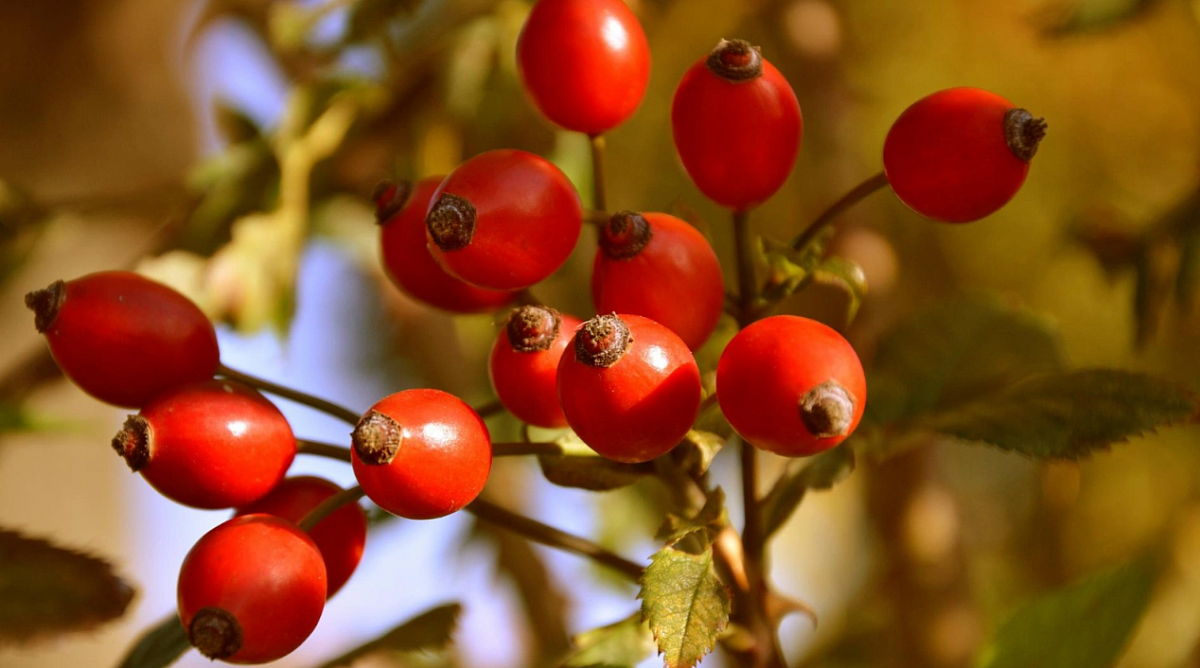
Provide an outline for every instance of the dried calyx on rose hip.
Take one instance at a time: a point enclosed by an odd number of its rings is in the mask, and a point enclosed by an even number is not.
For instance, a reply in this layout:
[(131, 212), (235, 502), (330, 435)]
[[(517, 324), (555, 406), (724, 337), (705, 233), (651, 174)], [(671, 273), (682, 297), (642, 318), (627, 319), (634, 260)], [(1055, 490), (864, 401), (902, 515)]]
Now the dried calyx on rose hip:
[(35, 312), (35, 327), (46, 336), (51, 353), (64, 374), (89, 395), (107, 403), (128, 407), (140, 407), (156, 395), (175, 386), (211, 378), (219, 366), (219, 350), (214, 327), (201, 310), (184, 295), (164, 285), (128, 271), (109, 271), (90, 274), (70, 281), (58, 281), (44, 289), (27, 294), (24, 303)]
[(634, 113), (643, 98), (650, 74), (650, 52), (645, 35), (635, 15), (622, 0), (540, 0), (533, 7), (522, 29), (517, 46), (517, 63), (524, 89), (537, 107), (549, 120), (569, 130), (595, 135), (616, 127)]
[[(362, 557), (367, 533), (367, 515), (359, 503), (346, 503), (316, 524), (308, 533), (320, 551), (325, 564), (327, 576), (327, 596), (332, 597), (350, 579)], [(298, 524), (307, 514), (329, 498), (342, 491), (335, 483), (312, 476), (298, 476), (284, 479), (264, 497), (237, 510), (236, 516), (267, 514)]]
[(181, 566), (178, 584), (178, 613), (190, 643), (207, 658), (238, 664), (258, 664), (274, 661), (292, 652), (306, 640), (319, 622), (327, 596), (327, 575), (321, 553), (312, 539), (291, 522), (267, 514), (251, 514), (229, 520), (205, 534), (188, 553)]
[(601, 313), (626, 313), (647, 317), (671, 329), (693, 350), (699, 348), (715, 330), (723, 311), (725, 291), (719, 260), (708, 240), (689, 223), (665, 213), (617, 212), (600, 230), (599, 247), (594, 261), (591, 288), (597, 311)]
[(561, 358), (558, 374), (558, 396), (568, 423), (584, 443), (603, 456), (617, 461), (633, 463), (652, 460), (675, 447), (689, 431), (697, 416), (701, 399), (701, 386), (699, 369), (688, 347), (675, 333), (657, 322), (637, 315), (600, 315), (586, 322), (575, 334), (571, 348)]
[(883, 159), (885, 174), (896, 196), (915, 212), (934, 220), (953, 223), (974, 221), (997, 211), (1014, 197), (1026, 179), (1030, 164), (1047, 129), (1047, 123), (996, 94), (976, 88), (961, 87), (939, 91), (916, 102), (903, 112), (890, 129), (884, 144)]
[(675, 146), (687, 173), (704, 195), (723, 206), (736, 211), (745, 211), (766, 200), (782, 186), (791, 172), (799, 150), (803, 131), (803, 121), (798, 101), (790, 85), (780, 72), (763, 57), (758, 49), (745, 40), (722, 40), (710, 53), (700, 59), (687, 71), (677, 87), (672, 106), (672, 127)]
[(582, 229), (582, 209), (578, 195), (568, 178), (553, 164), (537, 155), (517, 150), (493, 150), (475, 156), (453, 170), (435, 192), (426, 217), (427, 234), (432, 255), (449, 273), (475, 286), (497, 290), (519, 290), (530, 286), (548, 277), (565, 262), (574, 248)]
[(561, 428), (568, 425), (559, 403), (556, 386), (559, 363), (581, 321), (573, 316), (560, 313), (547, 307), (531, 305), (515, 308), (498, 334), (489, 355), (488, 367), (490, 380), (498, 398), (508, 411), (523, 422), (543, 428)]
[(730, 341), (719, 360), (717, 372), (717, 395), (723, 414), (737, 433), (751, 445), (785, 456), (811, 455), (836, 446), (852, 433), (861, 419), (866, 402), (866, 381), (860, 361), (852, 346), (835, 330), (817, 321), (796, 316), (782, 315), (763, 319), (743, 329)]
[(433, 196), (445, 177), (437, 176), (421, 180), (414, 186), (408, 183), (385, 181), (375, 191), (376, 216), (380, 229), (382, 261), (387, 274), (404, 293), (423, 303), (451, 313), (476, 313), (493, 311), (513, 301), (513, 291), (492, 290), (476, 287), (448, 273), (434, 258), (427, 244), (425, 217)]
[(352, 462), (354, 473), (365, 494), (376, 504), (392, 514), (411, 519), (431, 519), (448, 515), (463, 508), (477, 497), (486, 483), (492, 462), (491, 440), (486, 425), (469, 405), (449, 393), (432, 389), (412, 389), (389, 395), (372, 406), (361, 418), (352, 433)]
[(277, 407), (252, 388), (227, 380), (210, 380), (174, 388), (155, 397), (136, 415), (131, 415), (111, 442), (114, 450), (155, 489), (172, 500), (194, 508), (217, 509), (240, 507), (262, 498), (283, 478), (297, 451), (296, 440), (288, 422)]

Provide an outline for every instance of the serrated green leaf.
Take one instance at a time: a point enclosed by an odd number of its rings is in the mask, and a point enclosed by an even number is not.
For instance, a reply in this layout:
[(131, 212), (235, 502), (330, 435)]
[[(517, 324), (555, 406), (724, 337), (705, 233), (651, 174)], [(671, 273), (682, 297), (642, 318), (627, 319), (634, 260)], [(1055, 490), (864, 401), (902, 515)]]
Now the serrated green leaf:
[(674, 545), (666, 547), (651, 557), (651, 563), (643, 574), (641, 592), (643, 617), (648, 623), (667, 668), (691, 668), (713, 649), (718, 638), (728, 622), (730, 611), (730, 593), (714, 572), (712, 544), (705, 541), (703, 550), (696, 554), (686, 552)]
[(846, 325), (852, 323), (868, 291), (866, 276), (861, 267), (856, 263), (846, 258), (835, 256), (824, 260), (812, 271), (812, 279), (818, 283), (835, 286), (846, 291), (850, 301), (847, 310)]
[(1147, 556), (1131, 564), (1102, 573), (1082, 582), (1051, 593), (1024, 606), (1003, 624), (988, 643), (977, 664), (981, 668), (1108, 668), (1115, 665), (1150, 601), (1158, 570), (1157, 560)]
[(0, 642), (36, 640), (46, 636), (89, 630), (100, 624), (122, 617), (134, 595), (134, 589), (114, 573), (111, 564), (101, 559), (72, 550), (55, 546), (43, 540), (26, 537), (15, 531), (0, 529)]
[(1079, 459), (1097, 450), (1159, 428), (1194, 418), (1200, 407), (1190, 393), (1172, 384), (1146, 375), (1110, 369), (1090, 369), (1035, 377), (1005, 388), (951, 411), (926, 417), (916, 423), (918, 427), (950, 435), (963, 440), (979, 442), (1033, 457), (1047, 459)]
[(576, 649), (560, 664), (561, 668), (633, 668), (653, 654), (656, 649), (654, 638), (647, 624), (642, 620), (640, 612), (609, 625), (579, 634), (573, 640)]
[(915, 313), (895, 327), (880, 341), (868, 381), (868, 399), (863, 420), (864, 426), (886, 425), (958, 404), (1035, 374), (1060, 370), (1066, 365), (1057, 330), (1045, 319), (986, 295), (969, 295), (948, 300)]
[(459, 603), (451, 603), (434, 608), (405, 622), (383, 635), (340, 656), (321, 665), (321, 668), (335, 668), (348, 665), (365, 656), (382, 651), (405, 652), (437, 650), (445, 648), (450, 644), (462, 607)]
[(825, 451), (803, 465), (793, 462), (762, 501), (763, 511), (764, 537), (769, 537), (785, 524), (799, 505), (808, 491), (829, 489), (849, 475), (855, 468), (855, 458), (853, 448), (844, 445)]
[(583, 489), (597, 492), (615, 490), (635, 483), (653, 472), (653, 468), (645, 464), (629, 464), (613, 461), (599, 456), (573, 455), (542, 455), (537, 458), (544, 476), (552, 484), (563, 487)]
[(184, 629), (177, 614), (172, 613), (157, 624), (145, 631), (118, 665), (117, 668), (164, 668), (172, 664), (191, 648)]

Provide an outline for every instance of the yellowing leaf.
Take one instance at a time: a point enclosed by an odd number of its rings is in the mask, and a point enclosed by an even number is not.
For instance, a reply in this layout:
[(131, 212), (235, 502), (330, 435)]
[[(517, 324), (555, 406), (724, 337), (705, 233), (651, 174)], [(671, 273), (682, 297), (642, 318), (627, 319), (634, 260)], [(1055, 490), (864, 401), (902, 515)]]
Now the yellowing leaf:
[(638, 612), (634, 615), (609, 625), (579, 634), (573, 640), (576, 647), (575, 651), (561, 664), (561, 668), (633, 668), (653, 654), (656, 648), (654, 637)]

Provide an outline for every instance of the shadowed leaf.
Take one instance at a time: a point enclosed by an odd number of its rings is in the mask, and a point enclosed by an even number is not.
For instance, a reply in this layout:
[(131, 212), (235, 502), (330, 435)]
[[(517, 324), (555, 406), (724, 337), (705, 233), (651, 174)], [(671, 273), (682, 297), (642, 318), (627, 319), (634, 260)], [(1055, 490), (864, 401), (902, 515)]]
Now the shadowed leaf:
[(119, 664), (117, 668), (164, 668), (172, 664), (191, 648), (184, 629), (176, 613), (172, 613), (153, 627), (145, 631)]
[(133, 598), (134, 589), (114, 573), (111, 564), (101, 559), (68, 549), (57, 547), (43, 540), (30, 538), (13, 531), (0, 529), (0, 642), (26, 641), (63, 633), (85, 631), (122, 616)]
[(931, 415), (917, 422), (917, 426), (965, 440), (984, 443), (1037, 458), (1060, 459), (1078, 459), (1120, 441), (1193, 418), (1198, 410), (1196, 399), (1188, 392), (1162, 380), (1140, 374), (1110, 369), (1091, 369), (1035, 377), (985, 396), (952, 411)]
[(633, 668), (653, 654), (656, 649), (654, 638), (646, 623), (642, 621), (640, 612), (627, 618), (606, 626), (582, 633), (574, 637), (573, 641), (576, 648), (568, 658), (561, 664), (561, 668)]
[(827, 490), (847, 477), (855, 468), (854, 450), (846, 445), (828, 450), (816, 456), (803, 465), (792, 462), (763, 500), (764, 537), (769, 537), (786, 523), (809, 490)]
[(1102, 573), (1082, 582), (1048, 594), (1022, 607), (1000, 627), (986, 647), (977, 665), (981, 668), (1108, 668), (1115, 665), (1149, 602), (1157, 576), (1157, 562), (1148, 556), (1131, 564)]
[(550, 482), (558, 486), (596, 491), (608, 491), (634, 484), (653, 471), (653, 467), (642, 464), (628, 464), (612, 461), (599, 456), (577, 455), (544, 455), (537, 457), (544, 476)]
[(457, 602), (437, 607), (407, 621), (385, 634), (338, 657), (323, 664), (320, 668), (335, 668), (348, 665), (365, 656), (380, 651), (406, 652), (443, 649), (449, 645), (462, 608)]

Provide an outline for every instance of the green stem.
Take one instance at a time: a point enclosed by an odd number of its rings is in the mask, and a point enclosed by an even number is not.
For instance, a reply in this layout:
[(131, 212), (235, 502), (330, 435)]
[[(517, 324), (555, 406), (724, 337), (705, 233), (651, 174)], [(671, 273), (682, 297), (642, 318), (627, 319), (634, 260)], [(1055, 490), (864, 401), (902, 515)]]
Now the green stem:
[(870, 177), (858, 185), (829, 207), (821, 214), (799, 235), (793, 240), (791, 245), (794, 250), (799, 250), (804, 248), (816, 238), (824, 228), (832, 224), (839, 215), (868, 196), (888, 185), (888, 180), (885, 173), (881, 172)]
[(304, 439), (297, 439), (297, 453), (320, 456), (350, 463), (351, 459), (350, 448)]
[(502, 403), (498, 399), (474, 408), (475, 412), (482, 418), (485, 419), (503, 413), (505, 409)]
[(222, 364), (217, 369), (216, 375), (245, 384), (271, 394), (311, 407), (347, 422), (352, 425), (357, 424), (360, 418), (360, 414), (342, 406), (306, 393), (237, 371)]
[(593, 178), (593, 208), (599, 211), (606, 211), (606, 192), (607, 188), (604, 170), (605, 142), (603, 135), (589, 135), (591, 151)]
[(343, 506), (357, 501), (365, 494), (361, 486), (356, 486), (340, 491), (322, 502), (306, 514), (297, 524), (304, 532), (309, 532), (324, 519)]
[(636, 583), (640, 580), (643, 570), (642, 566), (624, 558), (589, 540), (557, 529), (500, 507), (481, 499), (477, 499), (465, 508), (482, 521), (513, 532), (537, 543), (583, 556), (609, 567)]

